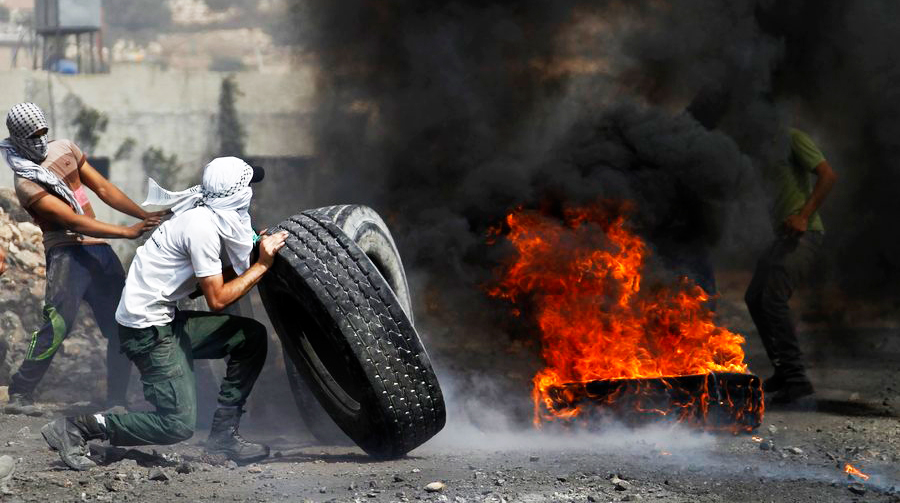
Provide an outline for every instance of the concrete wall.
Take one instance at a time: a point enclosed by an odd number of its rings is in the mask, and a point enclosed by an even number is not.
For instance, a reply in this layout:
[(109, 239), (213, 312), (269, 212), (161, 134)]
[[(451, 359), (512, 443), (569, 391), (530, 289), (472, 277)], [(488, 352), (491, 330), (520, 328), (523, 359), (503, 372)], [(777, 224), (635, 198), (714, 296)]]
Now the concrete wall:
[[(141, 153), (151, 146), (161, 148), (168, 154), (175, 154), (184, 167), (180, 189), (196, 182), (198, 173), (216, 150), (216, 119), (221, 81), (228, 74), (205, 71), (165, 70), (146, 65), (116, 65), (110, 74), (88, 75), (64, 75), (26, 70), (0, 71), (0, 111), (3, 118), (10, 106), (21, 101), (32, 101), (40, 105), (48, 116), (51, 139), (73, 137), (75, 128), (70, 124), (78, 109), (71, 96), (76, 96), (86, 105), (104, 113), (110, 118), (107, 130), (102, 135), (95, 152), (88, 152), (88, 156), (106, 156), (111, 158), (126, 138), (132, 137), (137, 142), (130, 158), (111, 162), (110, 179), (140, 204), (145, 197), (146, 184), (140, 161)], [(309, 156), (313, 154), (307, 127), (313, 91), (313, 71), (301, 68), (285, 74), (236, 73), (236, 82), (243, 95), (237, 98), (236, 104), (247, 133), (246, 150), (247, 156)], [(117, 223), (129, 220), (92, 198), (99, 218)], [(0, 186), (12, 187), (12, 174), (0, 160)], [(5, 125), (0, 125), (2, 137), (6, 135)]]

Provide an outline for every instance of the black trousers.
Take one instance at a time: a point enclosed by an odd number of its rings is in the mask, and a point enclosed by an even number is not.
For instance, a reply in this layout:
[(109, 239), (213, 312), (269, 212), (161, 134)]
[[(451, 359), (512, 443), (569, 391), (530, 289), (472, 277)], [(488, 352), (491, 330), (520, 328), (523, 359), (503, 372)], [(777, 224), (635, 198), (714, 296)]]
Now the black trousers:
[(768, 356), (775, 368), (775, 372), (790, 382), (800, 382), (807, 381), (802, 352), (799, 346), (794, 323), (788, 303), (795, 288), (807, 282), (819, 261), (823, 237), (822, 232), (807, 232), (799, 237), (779, 236), (759, 260), (745, 295), (745, 301)]

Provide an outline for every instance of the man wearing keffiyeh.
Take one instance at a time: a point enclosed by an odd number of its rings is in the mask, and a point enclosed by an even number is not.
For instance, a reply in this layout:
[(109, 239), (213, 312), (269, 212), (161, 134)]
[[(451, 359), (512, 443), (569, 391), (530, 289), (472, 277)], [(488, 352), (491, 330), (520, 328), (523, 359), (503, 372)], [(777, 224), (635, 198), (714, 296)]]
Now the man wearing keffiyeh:
[[(264, 326), (253, 319), (217, 313), (247, 293), (271, 267), (276, 253), (285, 243), (286, 232), (262, 237), (257, 262), (250, 266), (250, 255), (255, 239), (248, 212), (253, 191), (249, 184), (260, 180), (263, 172), (234, 157), (216, 158), (205, 167), (201, 184), (178, 193), (163, 189), (151, 179), (147, 204), (172, 206), (173, 217), (162, 224), (136, 252), (116, 314), (123, 353), (136, 364), (141, 374), (145, 398), (157, 408), (154, 412), (84, 415), (58, 419), (44, 426), (41, 431), (47, 442), (70, 468), (83, 471), (95, 464), (86, 457), (86, 441), (94, 439), (108, 440), (112, 445), (123, 446), (178, 443), (192, 437), (196, 424), (196, 392), (193, 359), (227, 358), (227, 366), (205, 450), (211, 454), (222, 454), (241, 464), (267, 457), (269, 447), (246, 441), (237, 433), (243, 406), (265, 362), (268, 338)], [(213, 312), (176, 311), (175, 303), (195, 291), (199, 287)]]
[[(81, 301), (85, 301), (90, 305), (100, 331), (107, 339), (107, 406), (126, 405), (126, 392), (132, 364), (119, 353), (117, 327), (113, 314), (124, 285), (124, 271), (118, 258), (104, 238), (136, 238), (157, 226), (164, 212), (151, 213), (142, 209), (92, 167), (76, 144), (68, 140), (48, 141), (48, 124), (41, 109), (33, 103), (20, 103), (10, 108), (6, 120), (9, 136), (0, 142), (0, 154), (13, 171), (15, 188), (19, 201), (42, 230), (46, 259), (46, 285), (43, 311), (44, 323), (33, 335), (23, 363), (13, 377), (9, 390), (10, 399), (2, 411), (8, 414), (40, 414), (34, 404), (34, 393), (60, 346), (74, 325)], [(86, 194), (85, 186), (112, 208), (141, 220), (133, 226), (114, 225), (97, 220)]]

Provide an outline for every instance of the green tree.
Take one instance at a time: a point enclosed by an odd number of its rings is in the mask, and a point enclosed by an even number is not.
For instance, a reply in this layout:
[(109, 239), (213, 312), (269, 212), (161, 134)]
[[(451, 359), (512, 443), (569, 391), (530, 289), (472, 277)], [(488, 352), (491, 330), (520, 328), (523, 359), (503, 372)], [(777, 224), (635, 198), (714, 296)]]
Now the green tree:
[(135, 139), (129, 136), (122, 142), (116, 151), (114, 155), (114, 160), (118, 161), (130, 157), (137, 143)]
[(142, 168), (146, 176), (152, 178), (165, 188), (170, 188), (176, 185), (178, 180), (178, 175), (182, 168), (177, 159), (177, 155), (167, 155), (162, 149), (155, 147), (150, 147), (144, 151), (141, 157)]
[(235, 104), (236, 98), (242, 95), (232, 75), (223, 79), (220, 90), (217, 131), (219, 142), (219, 156), (230, 156), (243, 157), (244, 153), (246, 133), (239, 119)]
[(108, 125), (108, 117), (103, 113), (91, 107), (81, 104), (79, 111), (73, 119), (71, 125), (76, 127), (74, 138), (76, 144), (83, 150), (89, 152), (94, 152), (99, 141), (101, 133), (105, 132)]

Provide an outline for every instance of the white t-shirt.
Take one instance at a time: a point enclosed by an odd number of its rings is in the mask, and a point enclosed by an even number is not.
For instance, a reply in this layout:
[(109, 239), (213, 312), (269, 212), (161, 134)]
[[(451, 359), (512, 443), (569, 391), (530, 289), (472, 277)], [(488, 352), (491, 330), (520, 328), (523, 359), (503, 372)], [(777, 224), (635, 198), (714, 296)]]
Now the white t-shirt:
[(221, 274), (224, 269), (221, 258), (222, 244), (211, 210), (201, 206), (186, 211), (160, 225), (137, 251), (129, 270), (122, 296), (116, 312), (116, 320), (121, 325), (134, 328), (165, 325), (173, 321), (176, 302), (190, 295), (197, 287), (196, 279)]

